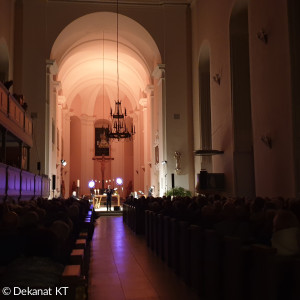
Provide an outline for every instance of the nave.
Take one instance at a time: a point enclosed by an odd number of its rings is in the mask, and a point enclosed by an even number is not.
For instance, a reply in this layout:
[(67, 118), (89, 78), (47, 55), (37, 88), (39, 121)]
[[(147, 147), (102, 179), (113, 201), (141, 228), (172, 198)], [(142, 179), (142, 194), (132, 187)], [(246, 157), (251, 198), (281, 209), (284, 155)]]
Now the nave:
[(144, 236), (135, 235), (129, 228), (124, 225), (121, 216), (101, 216), (97, 220), (93, 237), (91, 244), (91, 252), (89, 276), (89, 300), (104, 300), (139, 299), (161, 299), (165, 300), (198, 299), (197, 295), (181, 280), (177, 277), (175, 273), (154, 254), (147, 246)]

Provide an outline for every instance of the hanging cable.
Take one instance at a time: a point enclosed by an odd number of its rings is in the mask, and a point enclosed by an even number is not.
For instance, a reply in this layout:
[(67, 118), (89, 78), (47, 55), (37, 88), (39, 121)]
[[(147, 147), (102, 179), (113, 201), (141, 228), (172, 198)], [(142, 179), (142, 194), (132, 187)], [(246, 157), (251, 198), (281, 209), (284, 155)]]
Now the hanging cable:
[(117, 0), (117, 99), (119, 102), (119, 42), (118, 38), (119, 34), (118, 35), (119, 27), (119, 1)]
[[(102, 71), (102, 87), (103, 91), (102, 92), (103, 108), (103, 124), (104, 122), (104, 30), (103, 32), (103, 47), (102, 51), (103, 50), (102, 52), (103, 56), (102, 54), (103, 58)], [(104, 128), (104, 123), (103, 126)]]
[(116, 8), (117, 20), (116, 25), (117, 34), (116, 38), (117, 46), (117, 98), (115, 102), (115, 108), (113, 113), (112, 108), (110, 108), (110, 115), (112, 119), (112, 127), (109, 131), (108, 135), (109, 139), (114, 139), (119, 141), (121, 139), (130, 139), (135, 133), (134, 127), (132, 125), (132, 129), (130, 133), (126, 125), (126, 115), (127, 117), (126, 107), (124, 113), (122, 112), (122, 108), (120, 98), (119, 75), (119, 1), (117, 0), (116, 3), (117, 7)]

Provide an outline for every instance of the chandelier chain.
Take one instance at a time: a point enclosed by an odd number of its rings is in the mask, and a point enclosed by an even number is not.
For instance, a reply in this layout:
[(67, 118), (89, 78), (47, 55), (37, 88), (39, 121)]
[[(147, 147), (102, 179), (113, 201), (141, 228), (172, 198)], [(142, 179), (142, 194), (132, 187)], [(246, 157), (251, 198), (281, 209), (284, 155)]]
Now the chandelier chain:
[(117, 45), (117, 100), (115, 101), (115, 105), (114, 112), (110, 108), (110, 115), (112, 119), (112, 127), (109, 129), (108, 136), (111, 139), (115, 139), (119, 141), (121, 139), (131, 139), (132, 137), (135, 133), (135, 128), (132, 124), (131, 133), (128, 129), (126, 125), (126, 118), (127, 116), (126, 107), (123, 114), (120, 98), (119, 92), (119, 4), (118, 0), (117, 0), (116, 5), (117, 3), (117, 35), (116, 39)]
[(103, 106), (103, 121), (104, 119), (104, 62), (105, 64), (104, 57), (104, 53), (105, 55), (104, 50), (104, 30), (103, 32), (103, 57), (102, 72), (102, 85), (103, 83), (102, 90), (103, 88), (102, 92)]
[(118, 0), (117, 1), (117, 100), (119, 100), (119, 4)]

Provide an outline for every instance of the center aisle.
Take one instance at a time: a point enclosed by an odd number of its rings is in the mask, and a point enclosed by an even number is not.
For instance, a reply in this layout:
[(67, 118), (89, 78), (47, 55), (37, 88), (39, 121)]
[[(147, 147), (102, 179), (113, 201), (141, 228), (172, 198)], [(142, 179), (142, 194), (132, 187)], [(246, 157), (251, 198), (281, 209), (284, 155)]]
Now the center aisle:
[(132, 231), (123, 224), (122, 216), (101, 216), (97, 221), (91, 246), (91, 252), (89, 278), (89, 300), (104, 300), (139, 299), (186, 300), (200, 299), (189, 288), (186, 284), (182, 281), (147, 247), (144, 236), (135, 235)]

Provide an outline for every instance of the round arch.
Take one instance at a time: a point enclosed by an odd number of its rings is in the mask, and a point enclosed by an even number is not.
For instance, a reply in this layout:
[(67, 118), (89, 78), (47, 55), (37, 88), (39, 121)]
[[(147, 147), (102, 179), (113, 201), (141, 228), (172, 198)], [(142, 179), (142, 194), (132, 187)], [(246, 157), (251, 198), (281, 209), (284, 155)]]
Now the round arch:
[[(150, 182), (150, 170), (140, 172), (139, 178), (135, 178), (139, 172), (133, 172), (148, 164), (151, 159), (151, 142), (152, 134), (150, 106), (142, 105), (146, 96), (150, 100), (149, 86), (153, 85), (152, 74), (157, 64), (161, 62), (161, 56), (154, 40), (146, 29), (129, 17), (119, 14), (119, 28), (117, 36), (116, 19), (116, 13), (108, 12), (96, 12), (81, 17), (73, 21), (62, 30), (55, 41), (51, 51), (50, 60), (55, 66), (55, 81), (49, 84), (55, 85), (55, 89), (50, 89), (50, 107), (50, 119), (56, 119), (57, 127), (61, 126), (61, 136), (64, 141), (62, 152), (65, 160), (73, 154), (66, 140), (75, 140), (76, 132), (69, 126), (69, 115), (76, 116), (80, 119), (80, 135), (81, 139), (80, 152), (74, 161), (81, 165), (80, 174), (76, 175), (71, 169), (64, 179), (66, 183), (66, 190), (71, 183), (67, 181), (76, 178), (82, 182), (82, 192), (89, 192), (84, 190), (86, 180), (91, 179), (93, 175), (105, 178), (125, 177), (124, 191), (129, 182), (136, 182), (136, 189), (145, 191)], [(113, 108), (118, 95), (118, 89), (123, 108), (126, 107), (128, 116), (128, 126), (133, 129), (133, 119), (137, 133), (134, 140), (127, 143), (118, 143), (111, 145), (111, 152), (114, 159), (106, 164), (104, 174), (99, 174), (99, 162), (93, 160), (94, 153), (95, 127), (97, 120), (110, 120), (110, 108)], [(58, 108), (52, 109), (58, 103)]]
[[(135, 21), (123, 15), (119, 15), (118, 45), (118, 54), (117, 52), (117, 44), (116, 13), (108, 12), (96, 12), (79, 18), (68, 25), (59, 35), (53, 45), (50, 58), (56, 61), (58, 67), (57, 80), (61, 82), (62, 92), (66, 99), (69, 108), (77, 93), (83, 93), (88, 94), (93, 87), (100, 88), (102, 84), (104, 74), (104, 81), (111, 81), (111, 84), (105, 82), (106, 87), (108, 93), (116, 96), (117, 84), (117, 53), (118, 55), (119, 79), (120, 94), (124, 94), (130, 103), (124, 103), (133, 110), (138, 106), (140, 93), (144, 91), (148, 85), (152, 84), (151, 75), (156, 64), (161, 62), (161, 57), (157, 45), (149, 33), (139, 24)], [(112, 105), (115, 99), (110, 99)], [(112, 84), (113, 80), (116, 84)]]

